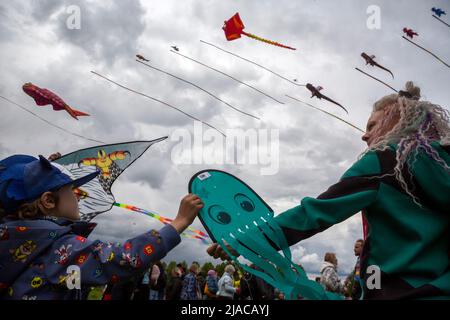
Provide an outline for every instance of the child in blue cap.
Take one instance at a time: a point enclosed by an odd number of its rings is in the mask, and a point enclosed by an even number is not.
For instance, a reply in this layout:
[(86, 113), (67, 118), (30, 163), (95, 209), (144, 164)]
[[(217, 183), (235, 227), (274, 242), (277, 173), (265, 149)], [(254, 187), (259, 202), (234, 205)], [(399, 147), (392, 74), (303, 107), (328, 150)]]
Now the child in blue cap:
[(152, 262), (159, 260), (180, 242), (179, 234), (192, 223), (204, 203), (195, 195), (190, 194), (182, 198), (178, 214), (172, 223), (157, 231), (153, 230), (131, 239), (122, 244), (118, 244), (86, 239), (97, 224), (80, 221), (78, 202), (73, 190), (96, 177), (98, 172), (73, 180), (43, 157), (36, 158), (23, 155), (15, 155), (0, 161), (0, 300), (13, 299), (76, 299), (80, 297), (81, 287), (101, 285), (118, 282), (139, 276), (149, 268)]

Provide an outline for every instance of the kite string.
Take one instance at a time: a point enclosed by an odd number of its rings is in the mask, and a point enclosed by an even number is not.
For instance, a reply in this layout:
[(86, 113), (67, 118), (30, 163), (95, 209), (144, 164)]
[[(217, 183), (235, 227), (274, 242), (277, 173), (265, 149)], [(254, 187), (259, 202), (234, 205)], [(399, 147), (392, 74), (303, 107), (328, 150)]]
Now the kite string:
[(297, 86), (307, 86), (305, 85), (296, 83), (272, 70), (257, 63), (253, 61), (236, 54), (219, 47), (218, 46), (208, 42), (201, 40), (200, 41), (200, 42), (213, 47), (224, 52), (236, 57), (253, 64), (277, 76), (282, 79), (287, 81)]
[(397, 90), (391, 86), (384, 82), (369, 74), (356, 67), (355, 68), (356, 70), (375, 80), (379, 82), (396, 92), (398, 92), (398, 90)]
[(209, 66), (199, 61), (184, 55), (178, 52), (171, 50), (169, 51), (183, 57), (187, 59), (203, 66), (207, 68), (223, 75), (233, 80), (250, 88), (271, 99), (278, 103), (283, 104), (285, 104), (284, 103), (280, 101), (266, 93), (242, 81), (226, 73), (215, 68)]
[(450, 65), (445, 62), (440, 58), (436, 55), (430, 51), (421, 46), (414, 42), (408, 39), (404, 36), (401, 37), (419, 48), (423, 50), (431, 55), (439, 61), (449, 68), (450, 68)]
[(450, 27), (450, 24), (447, 23), (438, 17), (434, 15), (432, 15), (433, 17), (447, 26)]
[(331, 113), (305, 102), (291, 96), (287, 95), (286, 95), (287, 97), (303, 104), (313, 108), (324, 113), (333, 117), (341, 121), (354, 128), (363, 133), (365, 133), (363, 130), (349, 122)]
[(64, 128), (52, 123), (49, 121), (41, 117), (35, 113), (31, 111), (17, 103), (7, 98), (0, 95), (0, 99), (1, 98), (10, 103), (18, 107), (24, 111), (30, 114), (49, 125), (54, 127), (71, 135), (80, 138), (93, 142), (100, 143), (104, 144), (105, 142), (102, 141), (89, 138), (86, 137), (70, 131)]
[(210, 92), (191, 82), (187, 80), (181, 78), (175, 75), (160, 69), (149, 64), (138, 60), (135, 61), (148, 67), (158, 71), (175, 78), (179, 80), (189, 84), (204, 92), (233, 109), (238, 112), (256, 119), (260, 120), (260, 118), (241, 110), (233, 106)]
[(215, 130), (221, 134), (225, 137), (226, 137), (226, 135), (215, 127), (191, 115), (185, 112), (178, 108), (158, 99), (145, 94), (132, 89), (118, 83), (94, 71), (90, 72), (124, 89), (147, 98), (160, 103), (180, 112), (181, 113), (194, 120), (198, 121)]

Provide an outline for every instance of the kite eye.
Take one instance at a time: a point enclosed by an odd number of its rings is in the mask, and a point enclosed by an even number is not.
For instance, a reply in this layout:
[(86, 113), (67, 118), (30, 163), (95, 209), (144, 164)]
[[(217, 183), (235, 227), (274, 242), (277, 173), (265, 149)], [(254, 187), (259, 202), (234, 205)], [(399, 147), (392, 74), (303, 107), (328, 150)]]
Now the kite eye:
[(243, 194), (240, 193), (234, 196), (234, 198), (236, 203), (239, 207), (248, 212), (253, 212), (255, 208), (255, 206), (252, 200)]
[(212, 219), (218, 223), (225, 225), (229, 224), (231, 222), (231, 218), (230, 214), (226, 212), (226, 210), (222, 207), (217, 205), (213, 205), (215, 206), (210, 207), (208, 211), (209, 215)]

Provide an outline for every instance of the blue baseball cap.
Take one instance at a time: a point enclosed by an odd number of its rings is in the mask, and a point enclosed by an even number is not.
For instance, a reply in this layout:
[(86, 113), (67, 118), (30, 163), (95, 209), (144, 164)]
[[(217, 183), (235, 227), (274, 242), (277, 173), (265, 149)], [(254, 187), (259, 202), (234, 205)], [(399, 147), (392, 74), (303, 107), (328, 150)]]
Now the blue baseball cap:
[(38, 158), (26, 155), (15, 155), (0, 161), (0, 203), (7, 214), (11, 213), (18, 209), (22, 204), (36, 200), (44, 193), (48, 191), (55, 191), (67, 185), (71, 185), (78, 187), (88, 182), (96, 177), (100, 171), (93, 172), (87, 175), (74, 180), (55, 166), (51, 164), (49, 160), (42, 156)]

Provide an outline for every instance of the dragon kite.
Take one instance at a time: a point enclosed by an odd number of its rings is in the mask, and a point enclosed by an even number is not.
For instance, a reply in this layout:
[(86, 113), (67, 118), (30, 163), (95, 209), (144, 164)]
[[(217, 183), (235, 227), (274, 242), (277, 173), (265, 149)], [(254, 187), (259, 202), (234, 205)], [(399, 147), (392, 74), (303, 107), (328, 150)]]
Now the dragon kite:
[(296, 49), (279, 43), (274, 41), (268, 40), (246, 32), (242, 30), (245, 28), (245, 27), (238, 13), (236, 14), (226, 21), (224, 23), (223, 29), (225, 33), (226, 39), (229, 41), (235, 40), (239, 38), (243, 35), (262, 42), (287, 49), (296, 50)]

